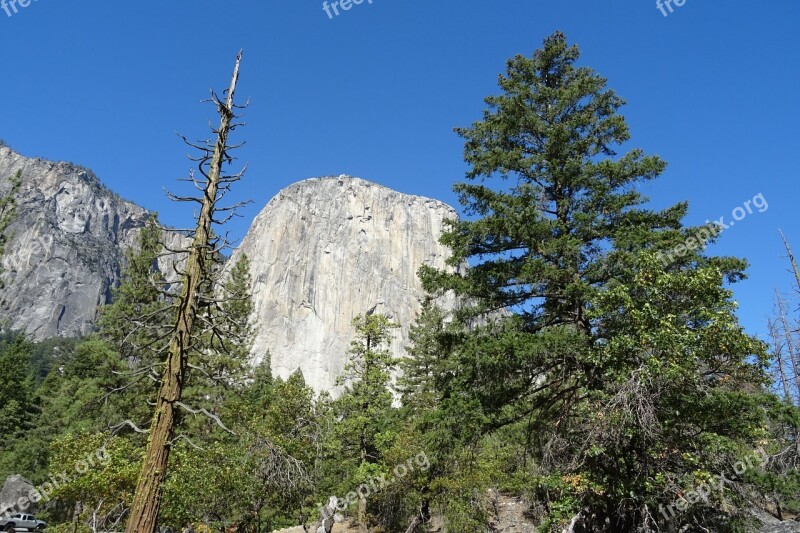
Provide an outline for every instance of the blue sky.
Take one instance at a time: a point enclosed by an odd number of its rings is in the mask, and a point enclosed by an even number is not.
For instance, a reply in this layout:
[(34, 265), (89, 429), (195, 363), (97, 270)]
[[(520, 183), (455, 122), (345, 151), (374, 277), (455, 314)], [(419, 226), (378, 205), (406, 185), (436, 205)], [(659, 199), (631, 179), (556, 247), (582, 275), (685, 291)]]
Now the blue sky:
[(158, 212), (167, 224), (189, 226), (192, 210), (168, 202), (160, 191), (191, 168), (175, 131), (204, 139), (214, 109), (199, 104), (211, 88), (225, 88), (237, 49), (245, 49), (239, 96), (251, 99), (246, 128), (238, 131), (235, 139), (249, 142), (239, 155), (250, 169), (237, 194), (254, 202), (229, 229), (240, 238), (255, 215), (277, 191), (296, 180), (323, 175), (353, 174), (408, 193), (425, 195), (456, 204), (451, 185), (465, 176), (461, 141), (451, 130), (480, 119), (484, 97), (497, 92), (496, 79), (510, 55), (532, 53), (557, 28), (583, 49), (582, 63), (597, 69), (629, 104), (624, 110), (633, 134), (631, 144), (660, 155), (671, 164), (661, 179), (643, 187), (656, 208), (689, 199), (689, 224), (720, 218), (761, 192), (770, 207), (763, 213), (754, 212), (726, 231), (712, 252), (746, 257), (752, 264), (749, 281), (734, 286), (743, 322), (751, 332), (764, 332), (773, 289), (792, 290), (777, 227), (782, 227), (800, 255), (800, 223), (797, 218), (800, 93), (800, 52), (797, 38), (800, 4), (795, 0), (709, 2), (689, 0), (666, 17), (649, 0), (371, 0), (329, 19), (320, 0), (272, 0), (133, 2), (36, 0), (10, 17), (0, 9), (1, 85), (0, 137), (23, 155), (70, 161), (92, 168), (107, 185), (125, 197)]

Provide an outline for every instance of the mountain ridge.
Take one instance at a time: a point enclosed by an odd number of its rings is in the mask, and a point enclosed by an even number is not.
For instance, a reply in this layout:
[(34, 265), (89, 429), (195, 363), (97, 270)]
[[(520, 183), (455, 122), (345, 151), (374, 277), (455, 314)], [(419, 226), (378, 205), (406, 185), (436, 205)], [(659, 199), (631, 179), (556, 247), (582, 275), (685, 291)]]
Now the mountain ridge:
[[(424, 294), (417, 273), (423, 263), (445, 269), (449, 251), (438, 242), (448, 220), (456, 220), (456, 210), (439, 200), (403, 193), (362, 178), (341, 175), (310, 178), (293, 183), (278, 192), (257, 215), (231, 259), (246, 253), (252, 262), (256, 333), (252, 363), (258, 363), (270, 352), (274, 372), (283, 378), (300, 369), (309, 385), (318, 391), (335, 389), (335, 381), (345, 365), (352, 335), (351, 320), (358, 314), (382, 312), (401, 324), (390, 350), (397, 357), (404, 356), (410, 328)], [(37, 340), (55, 336), (76, 337), (92, 332), (99, 307), (111, 301), (111, 288), (119, 283), (125, 251), (134, 245), (151, 212), (117, 195), (88, 169), (69, 163), (28, 158), (0, 145), (0, 195), (10, 190), (9, 179), (21, 169), (23, 182), (17, 200), (19, 214), (8, 229), (9, 241), (2, 262), (5, 288), (0, 291), (0, 322)], [(167, 232), (166, 239), (171, 248), (178, 248), (183, 236), (176, 232)], [(161, 271), (171, 273), (174, 260), (160, 260)], [(453, 300), (444, 299), (443, 304), (449, 308)]]

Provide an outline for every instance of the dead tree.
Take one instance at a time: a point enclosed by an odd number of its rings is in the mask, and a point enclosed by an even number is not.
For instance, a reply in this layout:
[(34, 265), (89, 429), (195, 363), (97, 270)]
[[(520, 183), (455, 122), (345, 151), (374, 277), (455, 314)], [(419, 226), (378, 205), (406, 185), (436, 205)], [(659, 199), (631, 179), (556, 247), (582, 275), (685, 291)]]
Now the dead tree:
[(800, 270), (787, 240), (785, 236), (781, 230), (779, 230), (782, 239), (788, 255), (788, 257), (792, 266), (793, 272), (798, 289), (800, 291)]
[[(800, 405), (800, 353), (797, 348), (793, 334), (797, 332), (791, 328), (788, 322), (782, 300), (778, 297), (778, 317), (781, 322), (783, 332), (785, 336), (787, 345), (789, 362), (793, 373), (793, 378), (795, 390), (795, 396), (794, 400)], [(791, 264), (793, 273), (797, 286), (798, 293), (800, 293), (800, 270), (787, 240), (783, 232), (779, 230)]]
[(782, 333), (777, 323), (771, 319), (768, 322), (769, 334), (773, 344), (773, 352), (775, 357), (774, 366), (774, 371), (776, 379), (782, 387), (785, 400), (788, 402), (792, 401), (792, 394), (787, 373), (787, 369), (786, 356), (784, 352), (785, 346)]
[(789, 390), (794, 388), (794, 394), (787, 394), (787, 400), (790, 401), (800, 402), (800, 366), (800, 360), (794, 335), (786, 314), (785, 303), (780, 295), (776, 294), (776, 300), (777, 318), (780, 322), (780, 330), (785, 340), (785, 346), (787, 350), (786, 361), (778, 349), (775, 354), (778, 358), (779, 373), (785, 390)]
[[(220, 127), (214, 131), (217, 141), (203, 145), (188, 143), (204, 154), (197, 159), (203, 180), (198, 180), (191, 174), (190, 181), (203, 193), (200, 198), (172, 196), (175, 200), (195, 202), (201, 207), (191, 234), (192, 241), (181, 275), (180, 293), (173, 330), (170, 338), (165, 367), (156, 402), (145, 459), (140, 475), (126, 529), (126, 533), (152, 533), (156, 531), (163, 486), (167, 473), (171, 445), (175, 439), (175, 431), (179, 410), (213, 416), (203, 410), (192, 409), (181, 401), (189, 364), (189, 355), (200, 337), (207, 334), (203, 310), (216, 302), (213, 293), (213, 261), (220, 248), (220, 239), (214, 236), (211, 225), (225, 222), (215, 218), (222, 212), (231, 211), (237, 207), (223, 208), (217, 205), (232, 183), (240, 179), (244, 171), (234, 175), (223, 175), (223, 166), (233, 161), (229, 151), (237, 147), (228, 145), (228, 135), (238, 124), (233, 123), (236, 118), (234, 98), (242, 52), (237, 57), (230, 85), (223, 102), (212, 92), (211, 101), (216, 105), (220, 118)], [(223, 424), (217, 419), (218, 426)]]

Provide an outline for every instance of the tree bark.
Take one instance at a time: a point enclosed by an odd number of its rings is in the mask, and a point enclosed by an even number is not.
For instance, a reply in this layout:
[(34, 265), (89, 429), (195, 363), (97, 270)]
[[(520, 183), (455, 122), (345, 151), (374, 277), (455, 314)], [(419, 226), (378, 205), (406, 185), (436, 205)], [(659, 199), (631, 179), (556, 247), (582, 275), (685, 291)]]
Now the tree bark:
[(198, 311), (199, 289), (208, 272), (207, 254), (210, 243), (212, 221), (218, 196), (219, 182), (227, 144), (227, 139), (234, 114), (233, 98), (238, 77), (241, 51), (237, 58), (226, 102), (218, 106), (221, 120), (213, 156), (211, 160), (200, 213), (198, 217), (193, 241), (182, 278), (182, 291), (165, 370), (151, 426), (151, 433), (144, 462), (134, 497), (126, 533), (152, 533), (156, 531), (163, 484), (166, 477), (178, 406), (182, 395), (188, 360), (188, 352), (193, 342), (194, 326)]

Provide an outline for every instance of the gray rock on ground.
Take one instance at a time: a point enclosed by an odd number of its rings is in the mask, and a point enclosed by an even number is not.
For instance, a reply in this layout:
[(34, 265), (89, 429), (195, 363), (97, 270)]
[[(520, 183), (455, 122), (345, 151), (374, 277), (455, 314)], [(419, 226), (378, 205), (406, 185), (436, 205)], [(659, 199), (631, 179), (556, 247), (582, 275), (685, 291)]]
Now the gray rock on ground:
[(36, 490), (34, 486), (26, 479), (19, 475), (12, 475), (6, 479), (0, 493), (0, 515), (11, 514), (19, 512), (35, 512), (37, 504), (33, 503), (25, 509), (16, 508), (16, 505), (20, 498), (24, 498), (29, 499)]

